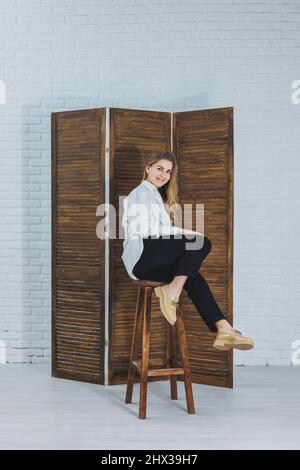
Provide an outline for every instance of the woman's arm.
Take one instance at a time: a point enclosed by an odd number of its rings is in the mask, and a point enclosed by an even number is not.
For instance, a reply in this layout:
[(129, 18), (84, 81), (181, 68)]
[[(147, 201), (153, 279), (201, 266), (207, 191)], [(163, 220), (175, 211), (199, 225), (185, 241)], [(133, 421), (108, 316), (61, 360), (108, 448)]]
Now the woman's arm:
[(163, 223), (161, 223), (159, 216), (159, 205), (157, 201), (155, 202), (151, 201), (147, 194), (137, 192), (124, 199), (124, 212), (122, 224), (125, 231), (125, 238), (130, 238), (154, 236), (173, 234), (177, 234), (177, 228), (171, 226)]
[(180, 227), (176, 227), (178, 232), (178, 233), (186, 235), (190, 235), (194, 234), (196, 235), (200, 235), (205, 236), (202, 233), (195, 231), (187, 229), (184, 229)]
[(203, 235), (198, 232), (171, 225), (172, 224), (161, 223), (158, 216), (159, 214), (159, 208), (157, 203), (152, 204), (147, 194), (141, 193), (135, 193), (124, 199), (124, 212), (122, 225), (123, 225), (125, 232), (125, 238), (135, 238), (140, 236), (145, 237), (155, 235), (159, 236), (160, 234), (165, 235), (179, 234), (188, 235)]

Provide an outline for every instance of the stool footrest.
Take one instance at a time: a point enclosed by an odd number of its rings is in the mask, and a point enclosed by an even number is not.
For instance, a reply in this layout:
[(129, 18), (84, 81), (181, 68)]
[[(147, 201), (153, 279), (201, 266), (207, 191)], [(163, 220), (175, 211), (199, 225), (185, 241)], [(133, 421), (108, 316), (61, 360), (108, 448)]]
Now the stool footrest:
[[(174, 368), (170, 368), (150, 369), (148, 367), (148, 376), (162, 376), (169, 375), (167, 376), (174, 375), (184, 375), (184, 370), (183, 368), (179, 368), (173, 367)], [(131, 362), (136, 371), (141, 375), (141, 360), (136, 360)]]
[(184, 369), (180, 368), (170, 368), (168, 369), (156, 369), (148, 370), (148, 376), (161, 376), (180, 375), (184, 375)]

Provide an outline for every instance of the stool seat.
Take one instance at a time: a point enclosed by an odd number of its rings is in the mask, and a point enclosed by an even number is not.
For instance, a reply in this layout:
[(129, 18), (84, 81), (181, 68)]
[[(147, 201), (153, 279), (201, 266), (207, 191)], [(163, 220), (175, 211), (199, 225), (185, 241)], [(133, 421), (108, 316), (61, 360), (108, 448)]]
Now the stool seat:
[[(168, 283), (148, 280), (133, 280), (134, 285), (138, 285), (138, 291), (133, 334), (125, 400), (125, 404), (132, 403), (132, 398), (135, 374), (139, 374), (140, 378), (139, 418), (142, 419), (146, 418), (147, 387), (148, 381), (148, 377), (162, 377), (169, 376), (171, 393), (171, 399), (177, 399), (177, 376), (183, 376), (184, 380), (187, 406), (187, 410), (189, 414), (195, 414), (189, 360), (184, 323), (183, 318), (183, 313), (180, 298), (177, 307), (177, 319), (175, 325), (167, 324), (166, 358), (149, 358), (150, 340), (151, 302), (154, 288)], [(178, 343), (181, 355), (182, 364), (178, 363), (176, 355), (175, 326), (177, 330)], [(139, 336), (142, 332), (142, 356), (140, 360), (137, 356), (137, 348), (139, 340)], [(151, 366), (157, 367), (154, 369), (150, 369)]]

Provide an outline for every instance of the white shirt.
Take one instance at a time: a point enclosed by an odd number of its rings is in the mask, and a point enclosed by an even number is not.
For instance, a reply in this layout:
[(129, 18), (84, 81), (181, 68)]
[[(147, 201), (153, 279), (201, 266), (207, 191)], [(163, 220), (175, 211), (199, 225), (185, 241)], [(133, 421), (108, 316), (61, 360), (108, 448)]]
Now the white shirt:
[(137, 187), (133, 189), (123, 201), (124, 209), (122, 224), (124, 231), (123, 253), (121, 257), (129, 276), (133, 279), (138, 280), (131, 271), (139, 259), (143, 251), (143, 239), (153, 235), (157, 236), (164, 235), (174, 235), (178, 233), (177, 227), (173, 226), (159, 191), (156, 186), (149, 181), (143, 180)]

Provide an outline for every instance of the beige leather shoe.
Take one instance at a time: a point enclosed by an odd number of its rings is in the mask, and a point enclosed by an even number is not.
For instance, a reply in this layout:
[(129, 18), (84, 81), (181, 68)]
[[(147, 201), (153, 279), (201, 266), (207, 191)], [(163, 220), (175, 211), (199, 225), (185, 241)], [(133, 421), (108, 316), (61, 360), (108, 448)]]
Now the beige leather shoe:
[(155, 288), (154, 289), (156, 296), (159, 298), (160, 302), (160, 307), (163, 314), (169, 323), (173, 325), (175, 324), (177, 318), (176, 315), (176, 311), (179, 300), (180, 299), (173, 296), (169, 296), (169, 289), (168, 285), (163, 285), (165, 286), (159, 286)]
[(254, 343), (251, 337), (244, 337), (240, 331), (233, 329), (231, 333), (227, 333), (223, 331), (218, 331), (216, 338), (212, 346), (217, 349), (222, 350), (229, 350), (233, 348), (241, 350), (248, 350), (254, 348)]

